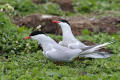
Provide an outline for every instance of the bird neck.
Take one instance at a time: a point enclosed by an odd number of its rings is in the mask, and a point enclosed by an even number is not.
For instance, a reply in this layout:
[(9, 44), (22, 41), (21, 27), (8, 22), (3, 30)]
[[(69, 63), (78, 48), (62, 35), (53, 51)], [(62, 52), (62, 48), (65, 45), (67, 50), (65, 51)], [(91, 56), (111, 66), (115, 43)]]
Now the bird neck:
[(66, 24), (67, 25), (62, 26), (64, 25), (61, 25), (63, 37), (63, 40), (66, 39), (64, 40), (69, 39), (75, 39), (75, 38), (71, 30), (70, 25)]
[(43, 49), (43, 51), (47, 51), (52, 49), (54, 46), (55, 45), (57, 45), (56, 41), (55, 41), (48, 36), (44, 35), (46, 36), (42, 36), (38, 38), (40, 39), (38, 41), (41, 45)]

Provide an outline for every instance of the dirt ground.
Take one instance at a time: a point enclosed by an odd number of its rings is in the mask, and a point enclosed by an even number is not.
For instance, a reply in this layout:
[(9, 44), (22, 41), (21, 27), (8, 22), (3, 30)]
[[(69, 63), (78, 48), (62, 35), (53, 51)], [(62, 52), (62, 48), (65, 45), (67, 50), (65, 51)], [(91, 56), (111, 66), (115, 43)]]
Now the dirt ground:
[[(84, 29), (88, 29), (89, 31), (97, 33), (102, 32), (106, 32), (110, 34), (113, 34), (118, 32), (119, 30), (119, 26), (118, 28), (117, 24), (120, 24), (120, 17), (108, 17), (94, 18), (96, 17), (89, 18), (81, 16), (74, 16), (76, 17), (64, 18), (64, 19), (68, 20), (71, 25), (71, 28), (75, 36), (76, 35), (82, 35), (82, 30)], [(44, 32), (51, 33), (58, 35), (61, 35), (61, 30), (58, 25), (51, 23), (51, 20), (58, 19), (62, 18), (57, 16), (56, 17), (54, 16), (43, 18), (44, 17), (40, 17), (44, 15), (36, 14), (32, 14), (34, 15), (30, 15), (23, 18), (19, 21), (15, 22), (15, 24), (18, 24), (20, 26), (24, 25), (28, 27), (35, 27), (39, 25), (43, 25), (42, 26), (41, 30)], [(60, 4), (59, 5), (62, 11), (67, 12), (67, 11), (74, 12), (72, 1), (74, 0), (50, 0), (49, 2)], [(47, 0), (31, 0), (34, 2), (32, 3), (39, 4), (44, 4), (48, 2)], [(97, 15), (98, 14), (100, 13), (96, 11), (96, 12), (90, 14), (93, 16)]]
[(22, 18), (19, 20), (12, 22), (20, 26), (25, 26), (29, 28), (32, 27), (37, 27), (39, 25), (43, 26), (41, 27), (41, 31), (48, 33), (56, 34), (57, 35), (61, 35), (61, 30), (59, 26), (57, 24), (53, 23), (52, 24), (52, 20), (55, 20), (64, 19), (68, 20), (71, 26), (72, 31), (74, 35), (82, 35), (82, 30), (87, 29), (92, 32), (97, 33), (102, 32), (106, 32), (110, 34), (114, 34), (118, 32), (120, 29), (117, 25), (118, 24), (120, 24), (120, 17), (109, 17), (93, 18), (95, 17), (91, 18), (87, 18), (82, 16), (69, 17), (68, 19), (66, 16), (66, 18), (55, 16), (36, 14), (38, 13), (30, 15), (29, 15), (23, 18)]
[(74, 12), (73, 6), (72, 2), (73, 4), (72, 0), (56, 0), (56, 4), (57, 2), (59, 4), (61, 9), (63, 10), (61, 11), (67, 12), (67, 11), (75, 13)]

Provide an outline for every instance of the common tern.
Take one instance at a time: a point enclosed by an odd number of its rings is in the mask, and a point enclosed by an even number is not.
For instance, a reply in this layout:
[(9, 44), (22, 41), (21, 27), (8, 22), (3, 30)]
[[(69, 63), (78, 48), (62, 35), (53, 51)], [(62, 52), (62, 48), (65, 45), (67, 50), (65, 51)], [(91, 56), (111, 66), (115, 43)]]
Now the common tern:
[(98, 52), (97, 50), (101, 49), (103, 47), (112, 43), (113, 42), (107, 42), (103, 44), (96, 45), (90, 46), (88, 46), (81, 42), (80, 40), (76, 39), (72, 32), (70, 27), (70, 23), (68, 21), (64, 20), (60, 20), (56, 21), (58, 20), (54, 20), (51, 22), (59, 24), (59, 26), (60, 26), (62, 30), (63, 40), (58, 43), (61, 45), (67, 47), (71, 49), (80, 49), (84, 50), (84, 53), (92, 53), (90, 54), (84, 54), (80, 55), (80, 57), (84, 57), (97, 58), (107, 58), (111, 56), (112, 55), (106, 52)]
[(43, 48), (43, 52), (44, 56), (51, 60), (58, 62), (69, 62), (73, 60), (73, 59), (77, 57), (81, 54), (81, 55), (85, 53), (81, 53), (84, 52), (80, 49), (71, 49), (60, 45), (50, 37), (42, 32), (40, 31), (34, 31), (28, 36), (24, 38), (26, 39), (30, 39), (30, 38), (34, 40), (36, 40), (40, 43), (42, 48)]

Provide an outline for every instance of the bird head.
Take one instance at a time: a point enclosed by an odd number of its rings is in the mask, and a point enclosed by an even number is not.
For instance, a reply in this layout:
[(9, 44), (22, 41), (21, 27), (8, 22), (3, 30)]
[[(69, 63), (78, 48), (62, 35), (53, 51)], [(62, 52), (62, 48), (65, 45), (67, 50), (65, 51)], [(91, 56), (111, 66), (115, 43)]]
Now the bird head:
[(39, 37), (44, 35), (44, 33), (40, 31), (33, 31), (30, 35), (24, 38), (25, 40), (28, 39), (39, 40)]
[(64, 27), (70, 25), (70, 23), (66, 20), (54, 20), (51, 22), (59, 24), (62, 28), (64, 25)]

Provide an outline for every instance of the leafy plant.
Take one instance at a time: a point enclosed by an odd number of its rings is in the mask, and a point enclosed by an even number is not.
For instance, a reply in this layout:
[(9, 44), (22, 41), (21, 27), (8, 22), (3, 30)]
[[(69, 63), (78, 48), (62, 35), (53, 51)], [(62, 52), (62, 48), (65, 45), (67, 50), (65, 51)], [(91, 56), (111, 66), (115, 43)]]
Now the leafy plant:
[(87, 29), (83, 29), (82, 31), (82, 35), (88, 35), (92, 33)]
[(120, 24), (117, 24), (118, 27), (120, 27)]
[(88, 13), (96, 11), (107, 10), (118, 10), (119, 7), (117, 6), (120, 6), (120, 3), (119, 5), (118, 0), (114, 1), (100, 0), (101, 1), (97, 0), (74, 0), (74, 7), (76, 12), (83, 13)]
[[(1, 43), (0, 47), (1, 45), (0, 53), (2, 54), (7, 53), (5, 54), (14, 53), (19, 54), (19, 51), (24, 51), (29, 52), (29, 51), (32, 47), (32, 45), (35, 46), (38, 46), (33, 44), (33, 43), (26, 44), (25, 42), (26, 42), (24, 39), (25, 36), (22, 35), (24, 34), (25, 35), (29, 30), (23, 27), (19, 28), (15, 25), (11, 23), (10, 19), (8, 19), (10, 18), (6, 16), (5, 13), (0, 13), (0, 17), (1, 15), (0, 20), (0, 34), (1, 32), (0, 36), (1, 34), (0, 39), (0, 45)], [(38, 47), (34, 48), (36, 47), (33, 47), (33, 50), (37, 50), (37, 48)], [(23, 47), (27, 46), (26, 47), (26, 48)]]
[[(119, 34), (116, 34), (110, 35), (106, 33), (102, 33), (89, 35), (92, 32), (90, 32), (86, 29), (81, 32), (85, 35), (80, 36), (76, 37), (80, 40), (88, 40), (100, 44), (98, 43), (103, 43), (111, 41), (115, 41), (115, 43), (107, 46), (106, 48), (110, 49), (112, 52), (112, 57), (104, 59), (98, 59), (80, 58), (80, 60), (75, 60), (72, 62), (68, 63), (64, 63), (60, 66), (55, 66), (57, 65), (53, 62), (44, 57), (41, 50), (38, 49), (38, 46), (36, 41), (30, 40), (25, 41), (24, 38), (26, 36), (31, 32), (31, 29), (28, 29), (24, 27), (19, 27), (12, 23), (11, 23), (10, 19), (6, 14), (5, 12), (0, 12), (0, 54), (2, 54), (0, 57), (0, 80), (54, 80), (52, 79), (59, 80), (119, 80), (120, 78), (120, 54), (119, 56), (120, 48), (120, 39)], [(56, 14), (61, 15), (61, 9), (59, 13), (59, 6), (56, 4), (51, 3), (47, 3), (44, 5), (36, 5), (26, 0), (1, 0), (6, 3), (6, 2), (13, 6), (17, 11), (24, 15), (30, 13), (34, 12), (38, 12), (50, 14)], [(109, 7), (108, 1), (104, 0), (100, 0), (104, 2), (100, 3), (101, 2), (97, 0), (93, 1), (94, 0), (87, 0), (88, 2), (80, 0), (76, 0), (80, 2), (82, 2), (77, 4), (81, 4), (82, 8), (77, 5), (75, 5), (76, 8), (78, 12), (87, 12), (86, 9), (89, 12), (99, 9), (105, 8), (106, 10), (111, 9), (112, 9), (110, 5)], [(49, 36), (56, 40), (61, 41), (62, 40), (62, 36), (58, 36), (51, 34), (49, 34)], [(120, 7), (116, 8), (116, 7), (118, 0), (115, 0), (109, 3), (112, 5), (114, 5), (114, 9), (120, 9), (118, 8)], [(71, 15), (71, 13), (67, 12), (66, 15)], [(34, 10), (30, 10), (31, 6), (32, 6)], [(24, 9), (20, 9), (22, 8), (26, 8)], [(105, 4), (102, 3), (106, 2), (105, 3)], [(21, 8), (19, 8), (20, 5)], [(83, 4), (86, 3), (85, 5)]]
[(62, 12), (58, 4), (52, 3), (49, 2), (44, 4), (40, 4), (36, 5), (36, 4), (31, 1), (33, 0), (23, 0), (25, 1), (21, 0), (16, 0), (8, 1), (10, 0), (6, 0), (4, 1), (0, 1), (0, 2), (4, 3), (8, 3), (12, 6), (13, 6), (16, 12), (17, 13), (18, 13), (23, 16), (29, 14), (37, 12), (38, 14), (38, 12), (42, 14), (53, 14), (61, 16), (62, 14)]

